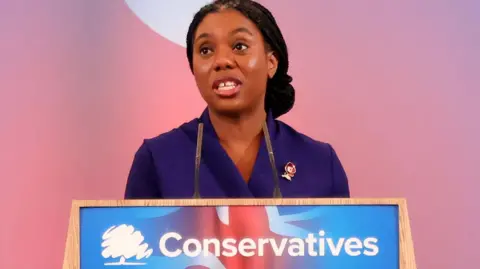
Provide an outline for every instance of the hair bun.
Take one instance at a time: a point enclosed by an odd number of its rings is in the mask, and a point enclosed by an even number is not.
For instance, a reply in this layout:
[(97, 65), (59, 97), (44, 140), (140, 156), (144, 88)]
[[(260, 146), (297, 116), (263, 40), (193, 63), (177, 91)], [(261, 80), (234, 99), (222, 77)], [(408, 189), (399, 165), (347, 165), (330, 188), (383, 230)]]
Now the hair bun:
[(292, 77), (287, 74), (276, 76), (267, 82), (267, 89), (265, 101), (265, 107), (271, 111), (273, 117), (277, 118), (285, 114), (290, 111), (293, 107), (295, 100), (295, 88), (291, 85)]
[(284, 74), (282, 75), (277, 78), (273, 77), (278, 80), (280, 84), (290, 84), (293, 80), (291, 76), (287, 74)]

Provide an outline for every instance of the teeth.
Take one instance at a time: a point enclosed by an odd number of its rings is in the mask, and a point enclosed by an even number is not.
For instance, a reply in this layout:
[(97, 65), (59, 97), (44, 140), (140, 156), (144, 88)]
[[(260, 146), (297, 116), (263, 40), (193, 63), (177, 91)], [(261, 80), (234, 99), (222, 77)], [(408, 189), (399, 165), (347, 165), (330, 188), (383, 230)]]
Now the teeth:
[(237, 86), (235, 82), (231, 81), (226, 81), (228, 82), (223, 82), (219, 83), (218, 89), (219, 88), (230, 87), (230, 90), (232, 86), (233, 87)]
[(227, 86), (219, 86), (218, 89), (219, 90), (221, 91), (234, 89), (236, 86), (237, 85), (231, 85)]

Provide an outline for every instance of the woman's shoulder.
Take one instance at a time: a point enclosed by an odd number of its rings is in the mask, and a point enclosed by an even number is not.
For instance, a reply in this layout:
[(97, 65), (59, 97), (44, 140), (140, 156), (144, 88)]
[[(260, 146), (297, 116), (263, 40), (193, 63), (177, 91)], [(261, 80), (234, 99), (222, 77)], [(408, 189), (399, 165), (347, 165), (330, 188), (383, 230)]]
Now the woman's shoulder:
[(310, 152), (324, 155), (325, 154), (330, 155), (333, 149), (332, 145), (328, 142), (319, 140), (312, 137), (304, 133), (299, 131), (290, 125), (282, 121), (276, 120), (277, 126), (280, 141), (283, 140), (283, 143), (287, 144), (300, 150), (306, 152)]
[(197, 120), (193, 119), (165, 132), (164, 132), (152, 137), (144, 139), (144, 145), (151, 150), (160, 149), (163, 151), (167, 151), (171, 149), (179, 150), (179, 147), (184, 146), (187, 144), (191, 144), (192, 140), (192, 134), (196, 136)]
[[(296, 130), (286, 123), (277, 121), (278, 131), (278, 142), (286, 149), (282, 149), (284, 156), (288, 155), (292, 159), (297, 161), (302, 164), (306, 171), (311, 171), (309, 176), (313, 179), (319, 177), (323, 179), (329, 184), (324, 185), (328, 187), (328, 197), (349, 197), (349, 187), (346, 173), (336, 152), (331, 144), (327, 142), (320, 141)], [(316, 185), (319, 182), (314, 181)]]

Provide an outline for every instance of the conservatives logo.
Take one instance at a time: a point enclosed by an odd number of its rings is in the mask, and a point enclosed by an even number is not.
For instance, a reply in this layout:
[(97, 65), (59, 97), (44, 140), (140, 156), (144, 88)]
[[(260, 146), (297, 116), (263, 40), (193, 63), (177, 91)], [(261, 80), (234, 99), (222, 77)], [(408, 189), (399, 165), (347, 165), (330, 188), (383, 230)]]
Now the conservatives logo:
[[(374, 237), (369, 237), (362, 239), (355, 237), (345, 237), (335, 238), (327, 237), (325, 231), (321, 230), (316, 234), (310, 232), (306, 238), (287, 237), (281, 238), (265, 238), (255, 239), (246, 237), (239, 240), (232, 238), (211, 238), (207, 239), (185, 238), (177, 232), (169, 232), (162, 235), (159, 240), (159, 251), (162, 256), (171, 258), (185, 256), (193, 258), (198, 257), (220, 256), (228, 257), (241, 256), (246, 257), (263, 256), (266, 251), (273, 251), (275, 256), (309, 257), (337, 256), (344, 254), (351, 256), (375, 256), (379, 253), (378, 238)], [(111, 226), (103, 235), (103, 248), (102, 257), (116, 260), (104, 265), (143, 265), (147, 263), (138, 261), (150, 257), (153, 251), (144, 241), (142, 234), (130, 225), (123, 224), (119, 226)], [(182, 243), (176, 248), (168, 247), (176, 244), (170, 243)], [(136, 261), (130, 261), (134, 256)]]
[[(232, 238), (227, 238), (220, 240), (215, 238), (201, 240), (193, 238), (184, 239), (180, 234), (173, 232), (166, 233), (160, 238), (159, 247), (160, 251), (164, 256), (171, 257), (177, 257), (183, 254), (189, 257), (195, 257), (202, 256), (206, 257), (211, 255), (211, 249), (213, 249), (213, 255), (217, 257), (231, 257), (239, 255), (244, 257), (263, 256), (267, 248), (272, 250), (275, 256), (283, 256), (300, 257), (309, 256), (313, 257), (324, 256), (338, 256), (343, 253), (349, 256), (376, 256), (379, 252), (378, 239), (374, 237), (370, 237), (362, 239), (355, 237), (346, 238), (342, 237), (335, 239), (326, 237), (326, 232), (322, 230), (317, 234), (309, 233), (307, 238), (284, 238), (280, 239), (270, 238), (261, 238), (256, 240), (246, 237), (238, 241)], [(167, 240), (176, 241), (183, 241), (182, 248), (171, 249), (167, 248)]]
[(143, 243), (144, 239), (143, 235), (132, 226), (131, 225), (122, 224), (122, 225), (109, 227), (102, 237), (103, 241), (101, 245), (103, 247), (102, 256), (106, 259), (114, 259), (117, 261), (107, 262), (104, 264), (113, 266), (118, 265), (144, 265), (147, 263), (141, 262), (133, 262), (128, 259), (135, 257), (136, 261), (148, 258), (152, 254), (153, 250), (148, 248), (148, 244)]

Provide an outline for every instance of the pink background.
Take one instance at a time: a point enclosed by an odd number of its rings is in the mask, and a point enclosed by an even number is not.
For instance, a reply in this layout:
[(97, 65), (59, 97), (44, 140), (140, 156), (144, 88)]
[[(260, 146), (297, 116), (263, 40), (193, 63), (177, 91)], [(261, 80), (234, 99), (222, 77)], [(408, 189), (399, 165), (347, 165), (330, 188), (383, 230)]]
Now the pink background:
[[(480, 207), (477, 197), (480, 186), (479, 154), (480, 150), (480, 26), (480, 1), (304, 1), (284, 1), (264, 0), (265, 4), (274, 12), (284, 33), (291, 51), (291, 70), (298, 97), (294, 110), (282, 119), (304, 133), (334, 145), (349, 175), (353, 197), (406, 197), (408, 201), (419, 268), (477, 268), (480, 261), (477, 250), (480, 239)], [(77, 1), (55, 0), (31, 1), (0, 1), (0, 167), (2, 184), (0, 190), (0, 268), (61, 268), (71, 199), (121, 199), (133, 155), (143, 138), (155, 136), (199, 115), (205, 105), (198, 92), (189, 70), (184, 49), (152, 31), (121, 1)]]

